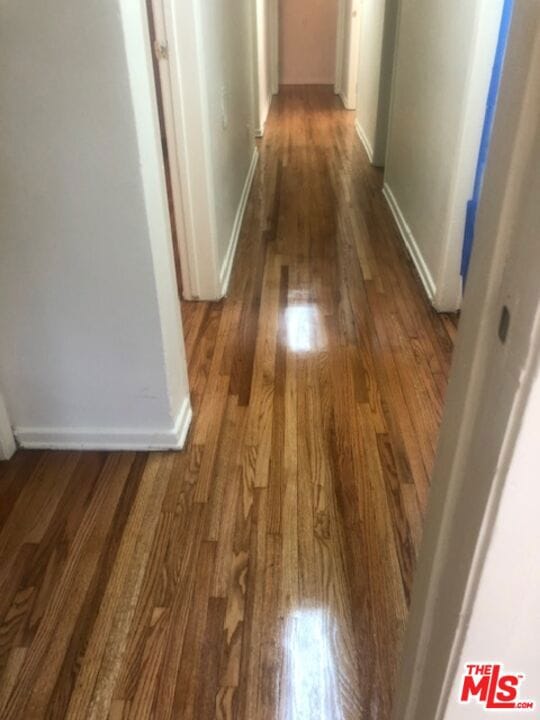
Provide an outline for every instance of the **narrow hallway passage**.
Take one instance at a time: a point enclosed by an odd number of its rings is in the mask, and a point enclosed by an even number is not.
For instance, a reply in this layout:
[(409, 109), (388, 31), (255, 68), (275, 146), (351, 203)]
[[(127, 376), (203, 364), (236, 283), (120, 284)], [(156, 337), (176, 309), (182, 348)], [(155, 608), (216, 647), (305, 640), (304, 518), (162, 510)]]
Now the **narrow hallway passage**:
[(382, 173), (370, 166), (356, 136), (352, 118), (327, 86), (288, 86), (274, 99), (241, 237), (229, 296), (219, 303), (184, 303), (183, 312), (194, 415), (186, 452), (156, 454), (19, 452), (0, 474), (0, 718), (80, 718), (298, 720), (388, 720), (456, 328), (455, 318), (437, 315), (430, 307), (381, 194)]

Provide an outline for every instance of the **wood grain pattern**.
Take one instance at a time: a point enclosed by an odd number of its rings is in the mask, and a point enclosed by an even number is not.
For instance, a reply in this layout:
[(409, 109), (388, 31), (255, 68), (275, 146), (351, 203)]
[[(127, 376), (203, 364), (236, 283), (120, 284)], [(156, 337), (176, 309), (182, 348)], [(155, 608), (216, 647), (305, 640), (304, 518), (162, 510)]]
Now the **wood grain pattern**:
[(183, 304), (183, 317), (195, 419), (185, 452), (178, 454), (20, 452), (0, 469), (0, 717), (4, 720), (39, 718), (170, 720), (388, 720), (428, 492), (430, 476), (456, 328), (456, 318), (436, 315), (428, 305), (381, 194), (381, 173), (370, 167), (354, 133), (353, 120), (327, 87), (284, 88), (274, 102), (245, 219), (229, 297), (219, 303)]

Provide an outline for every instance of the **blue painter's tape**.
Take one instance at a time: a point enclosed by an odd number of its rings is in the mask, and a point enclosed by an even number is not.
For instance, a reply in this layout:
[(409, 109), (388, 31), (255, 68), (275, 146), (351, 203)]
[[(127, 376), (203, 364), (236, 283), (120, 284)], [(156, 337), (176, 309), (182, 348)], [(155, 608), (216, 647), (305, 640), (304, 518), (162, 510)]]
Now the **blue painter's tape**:
[(505, 0), (503, 7), (500, 29), (486, 107), (486, 111), (474, 184), (473, 197), (468, 203), (461, 267), (461, 274), (465, 282), (468, 272), (474, 239), (475, 231), (477, 210), (480, 199), (489, 150), (502, 74), (513, 10), (514, 0)]

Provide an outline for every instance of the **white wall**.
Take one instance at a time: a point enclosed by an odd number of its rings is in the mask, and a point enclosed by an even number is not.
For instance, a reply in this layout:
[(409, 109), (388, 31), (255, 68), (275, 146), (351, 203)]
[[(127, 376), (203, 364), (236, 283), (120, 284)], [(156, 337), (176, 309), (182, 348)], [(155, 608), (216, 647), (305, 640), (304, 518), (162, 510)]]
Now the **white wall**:
[(456, 310), (461, 304), (460, 262), (465, 222), (466, 204), (471, 197), (489, 84), (502, 11), (502, 0), (403, 0), (400, 7), (385, 176), (386, 194), (432, 302), (438, 310)]
[(257, 136), (262, 137), (270, 106), (273, 92), (272, 62), (273, 58), (273, 9), (272, 4), (274, 0), (256, 0), (255, 11), (255, 74), (255, 132)]
[(222, 295), (226, 290), (246, 201), (256, 161), (254, 111), (254, 31), (253, 10), (251, 0), (243, 0), (227, 5), (219, 0), (209, 0), (199, 5), (199, 31), (201, 36), (204, 61), (204, 87), (208, 116), (208, 134), (211, 181), (213, 185), (217, 253), (219, 266), (219, 282)]
[(0, 380), (17, 439), (24, 445), (118, 447), (172, 447), (181, 444), (189, 422), (189, 398), (150, 56), (144, 0), (113, 2), (102, 0), (74, 5), (66, 0), (44, 1), (38, 5), (25, 0), (0, 9), (0, 68), (3, 103), (0, 154), (0, 209), (3, 231), (0, 271)]
[(201, 27), (204, 45), (206, 72), (206, 90), (209, 113), (210, 138), (216, 194), (219, 256), (223, 261), (229, 246), (230, 237), (243, 187), (254, 149), (253, 130), (253, 85), (251, 69), (254, 61), (252, 50), (252, 29), (250, 2), (243, 0), (228, 6), (218, 0), (211, 0), (201, 5)]
[[(480, 575), (454, 680), (444, 715), (444, 720), (473, 720), (478, 717), (479, 705), (474, 702), (464, 706), (458, 705), (463, 679), (464, 665), (477, 662), (501, 662), (508, 673), (526, 675), (519, 689), (519, 700), (534, 700), (537, 709), (540, 701), (540, 648), (536, 639), (540, 637), (540, 574), (538, 570), (540, 542), (540, 525), (538, 521), (538, 509), (540, 505), (540, 486), (538, 482), (538, 469), (540, 465), (540, 378), (537, 374), (536, 381), (529, 397), (497, 512), (493, 533)], [(499, 718), (508, 717), (508, 711), (491, 711), (490, 715)]]
[(363, 4), (362, 0), (339, 0), (337, 40), (335, 92), (339, 94), (346, 109), (352, 110), (356, 109), (358, 64), (360, 33), (360, 10)]
[(279, 19), (280, 49), (280, 83), (285, 84), (334, 84), (335, 76), (338, 0), (280, 0)]
[(394, 52), (397, 14), (397, 0), (363, 0), (359, 7), (360, 36), (359, 41), (356, 114), (356, 128), (370, 160), (375, 166), (383, 166), (385, 161)]

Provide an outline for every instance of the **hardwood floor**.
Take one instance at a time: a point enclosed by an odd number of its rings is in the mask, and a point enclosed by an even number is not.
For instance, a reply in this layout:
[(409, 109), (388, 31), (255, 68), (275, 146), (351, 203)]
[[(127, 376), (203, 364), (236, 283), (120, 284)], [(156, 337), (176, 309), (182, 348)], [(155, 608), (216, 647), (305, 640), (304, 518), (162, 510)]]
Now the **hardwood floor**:
[(273, 106), (244, 225), (229, 297), (220, 303), (185, 304), (183, 311), (195, 416), (186, 452), (179, 454), (21, 452), (0, 467), (0, 717), (6, 720), (41, 718), (111, 719), (388, 720), (407, 608), (456, 327), (455, 319), (432, 312), (400, 241), (381, 193), (382, 173), (370, 167), (353, 129), (353, 119), (327, 87), (284, 88)]

